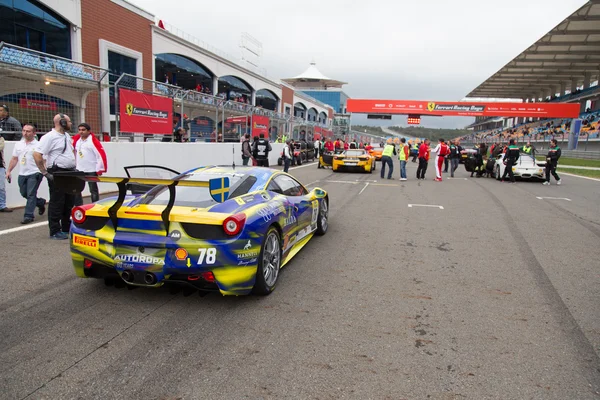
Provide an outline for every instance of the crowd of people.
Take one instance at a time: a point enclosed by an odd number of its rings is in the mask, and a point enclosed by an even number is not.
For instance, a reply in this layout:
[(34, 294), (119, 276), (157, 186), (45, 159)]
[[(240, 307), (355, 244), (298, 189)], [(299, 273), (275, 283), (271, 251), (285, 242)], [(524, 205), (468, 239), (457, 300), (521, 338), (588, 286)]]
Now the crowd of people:
[[(83, 122), (77, 126), (77, 135), (71, 136), (72, 124), (70, 117), (65, 114), (57, 114), (53, 119), (54, 128), (37, 140), (35, 124), (27, 123), (20, 127), (22, 136), (15, 145), (6, 169), (4, 150), (5, 140), (14, 140), (16, 136), (8, 137), (0, 132), (0, 186), (0, 212), (5, 213), (13, 212), (6, 205), (6, 183), (12, 184), (12, 172), (19, 165), (19, 172), (17, 183), (21, 196), (27, 200), (21, 225), (34, 222), (36, 207), (39, 216), (43, 215), (48, 207), (49, 235), (51, 239), (64, 240), (69, 238), (71, 209), (75, 206), (84, 204), (80, 189), (71, 191), (58, 187), (54, 182), (54, 173), (61, 171), (72, 171), (93, 172), (99, 175), (107, 171), (107, 161), (106, 154), (101, 143), (93, 133), (89, 124)], [(39, 186), (45, 177), (49, 190), (49, 200), (38, 195)], [(96, 182), (89, 182), (92, 203), (100, 199)], [(6, 106), (1, 107), (7, 111)]]

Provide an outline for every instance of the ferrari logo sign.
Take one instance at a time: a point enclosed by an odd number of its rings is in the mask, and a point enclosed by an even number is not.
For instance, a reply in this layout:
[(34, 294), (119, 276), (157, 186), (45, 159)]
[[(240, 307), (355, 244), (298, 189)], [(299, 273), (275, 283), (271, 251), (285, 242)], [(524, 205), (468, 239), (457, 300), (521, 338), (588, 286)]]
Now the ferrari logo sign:
[(217, 202), (221, 203), (227, 200), (229, 195), (229, 177), (224, 177), (222, 178), (211, 179), (209, 182), (209, 188), (211, 196)]
[(134, 108), (132, 103), (127, 103), (126, 106), (126, 111), (127, 115), (132, 116)]
[(427, 105), (427, 107), (428, 111), (433, 112), (435, 109), (436, 104), (433, 102), (429, 102)]

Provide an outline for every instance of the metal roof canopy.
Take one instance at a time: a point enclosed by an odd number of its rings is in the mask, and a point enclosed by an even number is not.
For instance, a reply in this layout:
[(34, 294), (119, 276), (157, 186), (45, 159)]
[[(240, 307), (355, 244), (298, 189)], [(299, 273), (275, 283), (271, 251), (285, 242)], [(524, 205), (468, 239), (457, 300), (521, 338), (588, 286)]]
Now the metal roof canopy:
[(553, 94), (559, 91), (558, 87), (562, 84), (570, 85), (566, 89), (571, 89), (570, 83), (575, 83), (579, 87), (588, 76), (589, 82), (600, 79), (600, 0), (590, 0), (535, 43), (516, 57), (497, 72), (469, 93), (466, 97), (471, 98), (538, 98), (540, 93), (545, 97), (548, 90)]

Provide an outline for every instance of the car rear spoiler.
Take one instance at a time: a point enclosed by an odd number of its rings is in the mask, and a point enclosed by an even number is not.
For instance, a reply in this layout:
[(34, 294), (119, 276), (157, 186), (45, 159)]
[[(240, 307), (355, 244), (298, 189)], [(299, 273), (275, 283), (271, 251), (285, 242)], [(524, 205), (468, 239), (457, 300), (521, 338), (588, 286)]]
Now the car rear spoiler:
[(59, 188), (69, 192), (77, 191), (81, 192), (83, 189), (81, 181), (105, 183), (116, 183), (119, 190), (119, 194), (117, 199), (113, 205), (109, 208), (108, 213), (114, 228), (116, 229), (118, 224), (117, 212), (122, 206), (125, 200), (127, 189), (127, 184), (131, 183), (156, 186), (167, 186), (170, 197), (167, 205), (160, 215), (168, 235), (169, 225), (169, 215), (175, 203), (176, 193), (176, 186), (191, 187), (205, 187), (209, 188), (211, 196), (216, 202), (221, 203), (227, 200), (229, 196), (229, 177), (214, 178), (207, 181), (181, 179), (186, 175), (170, 179), (118, 177), (99, 176), (95, 173), (89, 173), (78, 171), (58, 171), (53, 174), (55, 185)]

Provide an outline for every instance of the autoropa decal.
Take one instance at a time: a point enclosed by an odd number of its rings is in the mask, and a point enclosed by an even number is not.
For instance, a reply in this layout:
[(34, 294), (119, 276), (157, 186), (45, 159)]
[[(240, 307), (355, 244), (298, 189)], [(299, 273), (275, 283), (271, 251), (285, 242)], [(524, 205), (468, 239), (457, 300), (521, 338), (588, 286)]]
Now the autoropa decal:
[(114, 260), (117, 262), (145, 264), (150, 265), (164, 265), (165, 263), (164, 259), (156, 257), (149, 255), (139, 254), (117, 254)]

